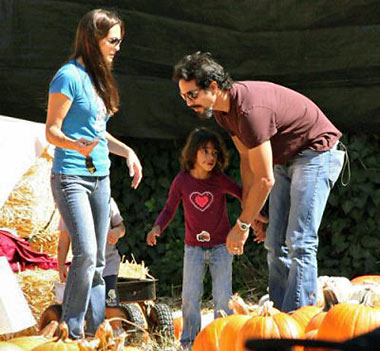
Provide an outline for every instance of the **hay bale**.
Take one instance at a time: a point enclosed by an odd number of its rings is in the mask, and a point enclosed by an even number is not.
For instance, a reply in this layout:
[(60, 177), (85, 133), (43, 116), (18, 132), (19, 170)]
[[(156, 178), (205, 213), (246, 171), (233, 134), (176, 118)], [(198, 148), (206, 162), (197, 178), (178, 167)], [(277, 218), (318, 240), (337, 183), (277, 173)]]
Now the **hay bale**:
[(50, 176), (52, 164), (52, 158), (46, 149), (32, 167), (27, 171), (16, 185), (1, 209), (0, 214), (0, 227), (14, 229), (20, 237), (25, 238), (32, 242), (34, 248), (40, 251), (50, 253), (52, 252), (51, 246), (57, 239), (57, 228), (59, 219), (59, 215), (55, 205), (51, 191), (50, 182)]
[(41, 315), (47, 307), (55, 302), (56, 298), (54, 286), (55, 282), (59, 279), (58, 271), (52, 269), (46, 270), (37, 268), (32, 270), (30, 269), (25, 270), (16, 274), (18, 282), (28, 303), (33, 315), (38, 322)]

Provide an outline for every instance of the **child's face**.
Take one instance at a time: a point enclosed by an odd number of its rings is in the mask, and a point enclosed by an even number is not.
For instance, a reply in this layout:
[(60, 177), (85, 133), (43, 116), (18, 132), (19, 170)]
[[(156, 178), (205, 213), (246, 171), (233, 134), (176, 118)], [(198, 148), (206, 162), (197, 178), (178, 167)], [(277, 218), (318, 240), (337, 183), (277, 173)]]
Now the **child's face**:
[(194, 167), (208, 172), (212, 171), (216, 164), (218, 155), (218, 151), (215, 149), (214, 145), (210, 142), (209, 142), (203, 146), (199, 149), (198, 149)]

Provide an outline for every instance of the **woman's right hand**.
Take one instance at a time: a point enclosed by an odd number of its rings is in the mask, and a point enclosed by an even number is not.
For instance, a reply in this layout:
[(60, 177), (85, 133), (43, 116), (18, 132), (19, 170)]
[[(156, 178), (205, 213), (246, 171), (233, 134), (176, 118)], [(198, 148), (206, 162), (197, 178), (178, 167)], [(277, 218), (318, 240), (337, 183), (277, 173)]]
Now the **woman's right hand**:
[(87, 156), (88, 156), (99, 142), (100, 139), (98, 138), (92, 139), (94, 140), (89, 140), (84, 138), (80, 138), (74, 142), (76, 151), (77, 151), (86, 157)]
[(146, 241), (149, 246), (153, 246), (157, 244), (157, 242), (156, 237), (160, 236), (161, 232), (160, 226), (156, 225), (151, 230), (147, 235)]

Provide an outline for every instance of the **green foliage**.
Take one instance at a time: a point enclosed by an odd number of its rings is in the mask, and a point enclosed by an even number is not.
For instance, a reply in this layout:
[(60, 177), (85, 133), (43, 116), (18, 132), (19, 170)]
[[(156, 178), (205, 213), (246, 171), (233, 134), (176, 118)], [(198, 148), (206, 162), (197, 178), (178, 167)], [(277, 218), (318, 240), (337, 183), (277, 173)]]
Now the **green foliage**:
[[(112, 193), (118, 204), (126, 223), (127, 234), (119, 244), (119, 251), (129, 259), (134, 256), (137, 262), (144, 261), (153, 276), (158, 279), (157, 290), (158, 296), (179, 296), (181, 291), (182, 277), (184, 225), (182, 207), (180, 206), (172, 222), (159, 239), (156, 247), (148, 247), (145, 241), (146, 236), (165, 203), (171, 182), (179, 170), (178, 158), (185, 140), (126, 139), (125, 142), (135, 150), (143, 164), (144, 179), (138, 189), (134, 190), (130, 188), (130, 179), (124, 159), (112, 156), (111, 181)], [(342, 140), (348, 149), (351, 163), (351, 183), (345, 187), (338, 180), (329, 198), (320, 229), (320, 246), (318, 254), (320, 275), (341, 275), (351, 278), (357, 275), (375, 273), (379, 273), (379, 256), (380, 238), (378, 234), (380, 213), (379, 144), (379, 137), (372, 135), (348, 135)], [(245, 296), (249, 294), (260, 296), (266, 293), (267, 279), (266, 253), (263, 245), (254, 243), (251, 235), (245, 247), (245, 255), (234, 258), (233, 269), (233, 290)], [(230, 155), (230, 165), (225, 172), (240, 183), (239, 157), (232, 143), (227, 139), (227, 145)], [(235, 221), (240, 212), (240, 205), (237, 200), (227, 197), (227, 203), (231, 224)], [(205, 279), (205, 298), (210, 297), (211, 279)]]
[[(320, 246), (318, 255), (320, 275), (341, 275), (350, 278), (364, 274), (377, 274), (380, 270), (380, 239), (379, 235), (380, 217), (380, 176), (379, 137), (375, 135), (362, 134), (358, 135), (349, 135), (343, 138), (343, 143), (347, 146), (350, 161), (351, 177), (350, 184), (346, 187), (338, 180), (330, 196), (319, 232)], [(343, 181), (347, 178), (346, 172)]]

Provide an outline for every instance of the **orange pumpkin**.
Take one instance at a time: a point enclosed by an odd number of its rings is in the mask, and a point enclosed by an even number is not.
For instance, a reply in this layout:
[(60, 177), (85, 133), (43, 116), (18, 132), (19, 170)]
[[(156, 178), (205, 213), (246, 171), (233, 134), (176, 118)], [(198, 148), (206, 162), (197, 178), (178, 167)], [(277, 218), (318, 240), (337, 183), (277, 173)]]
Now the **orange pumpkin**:
[(283, 338), (302, 338), (304, 334), (301, 325), (291, 316), (287, 313), (282, 312), (274, 313), (273, 308), (273, 302), (267, 301), (264, 305), (262, 311), (260, 311), (258, 315), (251, 318), (241, 327), (236, 343), (235, 351), (245, 351), (245, 342), (249, 339)]
[(380, 327), (380, 307), (372, 307), (361, 304), (340, 303), (334, 306), (328, 311), (319, 328), (317, 338), (322, 340), (331, 341), (342, 342), (352, 338), (369, 332), (379, 327)]
[(363, 276), (358, 276), (352, 279), (351, 282), (353, 284), (380, 284), (380, 275), (361, 275)]
[(324, 305), (323, 309), (321, 309), (319, 313), (315, 314), (309, 321), (306, 326), (304, 330), (305, 334), (313, 330), (317, 330), (322, 322), (326, 314), (331, 308), (337, 304), (338, 304), (338, 300), (336, 295), (333, 289), (327, 286), (323, 289)]
[(214, 320), (199, 332), (194, 341), (192, 348), (193, 351), (219, 351), (219, 339), (223, 328), (227, 322), (227, 317), (222, 317)]
[(219, 347), (219, 351), (227, 351), (234, 350), (237, 336), (241, 328), (251, 317), (250, 315), (242, 314), (236, 314), (225, 317), (226, 323), (221, 332), (220, 336)]
[(181, 316), (173, 319), (174, 331), (174, 335), (176, 340), (179, 340), (182, 333), (183, 327), (183, 319)]
[(313, 317), (317, 314), (322, 311), (322, 308), (317, 306), (307, 305), (309, 306), (305, 306), (301, 307), (294, 311), (290, 313), (289, 314), (300, 324), (304, 331), (312, 316)]

